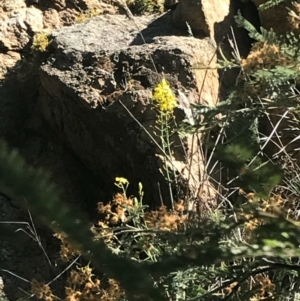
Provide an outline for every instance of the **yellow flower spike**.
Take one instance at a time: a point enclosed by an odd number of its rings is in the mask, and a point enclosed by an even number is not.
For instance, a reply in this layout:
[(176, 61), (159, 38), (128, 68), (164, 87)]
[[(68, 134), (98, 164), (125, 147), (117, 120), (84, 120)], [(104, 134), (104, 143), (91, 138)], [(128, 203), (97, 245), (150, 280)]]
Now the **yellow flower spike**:
[(116, 177), (115, 180), (117, 184), (128, 185), (129, 183), (129, 182), (126, 178), (122, 177)]
[(141, 182), (138, 183), (139, 196), (141, 196), (142, 197), (144, 193), (143, 190), (143, 186)]
[(154, 90), (153, 99), (157, 101), (158, 105), (160, 111), (165, 112), (171, 112), (175, 109), (177, 105), (176, 98), (168, 82), (163, 78), (161, 82), (156, 86)]

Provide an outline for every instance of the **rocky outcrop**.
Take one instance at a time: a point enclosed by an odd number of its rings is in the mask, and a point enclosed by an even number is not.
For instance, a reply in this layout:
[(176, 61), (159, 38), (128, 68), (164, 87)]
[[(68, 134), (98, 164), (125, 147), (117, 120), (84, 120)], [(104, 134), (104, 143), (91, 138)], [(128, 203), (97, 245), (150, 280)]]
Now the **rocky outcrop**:
[(45, 1), (5, 0), (0, 3), (0, 78), (4, 78), (6, 72), (16, 64), (20, 59), (20, 53), (30, 53), (30, 48), (33, 36), (37, 33), (44, 31), (50, 33), (53, 29), (57, 29), (74, 23), (77, 16), (86, 10), (98, 9), (98, 13), (113, 12), (113, 6), (104, 3), (100, 3), (96, 0), (84, 0), (80, 1), (68, 0)]
[[(230, 8), (231, 5), (230, 0), (222, 1), (221, 3), (217, 0), (192, 0), (188, 1), (179, 1), (177, 6), (173, 13), (172, 17), (173, 25), (177, 27), (186, 29), (187, 31), (189, 25), (194, 34), (198, 34), (201, 33), (214, 39), (215, 37), (215, 26), (219, 23), (223, 22), (228, 17), (232, 19)], [(226, 29), (228, 33), (228, 29), (223, 27), (218, 29), (225, 33)]]
[[(153, 110), (152, 99), (152, 90), (161, 80), (163, 75), (170, 83), (175, 93), (187, 99), (187, 104), (198, 103), (213, 105), (217, 102), (219, 84), (217, 71), (196, 70), (192, 72), (191, 67), (197, 63), (206, 67), (211, 61), (215, 62), (215, 48), (209, 39), (198, 40), (188, 37), (168, 36), (168, 32), (176, 32), (166, 24), (163, 18), (155, 21), (145, 17), (141, 17), (134, 19), (142, 29), (145, 39), (152, 44), (143, 44), (134, 24), (124, 16), (99, 16), (85, 23), (62, 29), (53, 34), (53, 53), (46, 64), (41, 67), (40, 76), (42, 85), (39, 101), (44, 117), (61, 139), (65, 141), (83, 163), (105, 182), (105, 187), (111, 187), (116, 176), (124, 176), (134, 183), (142, 182), (145, 188), (145, 196), (153, 203), (160, 203), (160, 193), (164, 200), (168, 199), (166, 183), (159, 170), (161, 164), (159, 156), (160, 152), (143, 129), (139, 126), (136, 120), (159, 141), (154, 134), (156, 117)], [(192, 137), (185, 138), (181, 143), (186, 146), (181, 148), (179, 138), (175, 136), (176, 148), (173, 149), (173, 163), (186, 181), (190, 178), (189, 188), (195, 192), (201, 183), (200, 167), (203, 163), (192, 147)], [(186, 117), (183, 110), (178, 109), (177, 116)], [(194, 160), (191, 171), (190, 160)], [(147, 26), (152, 20), (152, 24)]]
[[(243, 16), (256, 27), (259, 28), (260, 24), (257, 10), (254, 3), (240, 0), (234, 1), (228, 0), (224, 1), (214, 0), (183, 0), (178, 2), (177, 6), (170, 12), (172, 26), (179, 28), (192, 35), (198, 38), (209, 37), (217, 45), (222, 49), (222, 52), (228, 60), (235, 59), (232, 53), (236, 52), (232, 42), (233, 40), (238, 46), (238, 52), (241, 57), (246, 57), (249, 53), (253, 40), (249, 38), (248, 33), (244, 28), (238, 27), (234, 19), (239, 10)], [(228, 71), (218, 70), (222, 79), (221, 92), (224, 96), (235, 85), (238, 71), (233, 69)], [(222, 60), (225, 58), (220, 56), (220, 52), (217, 52), (218, 58)]]
[[(162, 165), (157, 150), (149, 138), (118, 101), (121, 100), (138, 121), (149, 131), (153, 132), (155, 115), (151, 109), (152, 90), (164, 74), (179, 99), (186, 98), (188, 104), (197, 102), (214, 105), (218, 98), (219, 88), (218, 72), (214, 70), (207, 71), (202, 68), (215, 63), (216, 38), (225, 34), (234, 12), (229, 2), (219, 6), (214, 2), (204, 1), (193, 17), (196, 23), (190, 22), (193, 31), (202, 30), (206, 37), (201, 39), (189, 38), (185, 26), (173, 26), (178, 12), (182, 11), (180, 3), (174, 12), (158, 17), (140, 17), (135, 19), (136, 23), (122, 15), (105, 15), (113, 8), (108, 4), (85, 0), (79, 1), (66, 0), (48, 1), (19, 1), (5, 0), (2, 5), (3, 20), (0, 30), (0, 44), (4, 50), (1, 56), (3, 78), (7, 71), (16, 69), (7, 89), (1, 95), (7, 109), (2, 113), (5, 126), (0, 132), (5, 132), (5, 137), (16, 136), (16, 124), (26, 131), (40, 132), (45, 119), (65, 147), (72, 150), (87, 169), (95, 173), (101, 183), (111, 191), (114, 177), (118, 175), (126, 176), (133, 182), (142, 181), (149, 192), (149, 197), (158, 200), (158, 188), (153, 179), (164, 182), (162, 176), (158, 170)], [(40, 72), (40, 78), (36, 75), (26, 73), (31, 71), (30, 63), (22, 62), (21, 69), (14, 67), (17, 61), (21, 59), (20, 52), (29, 54), (33, 35), (43, 30), (50, 33), (55, 29), (74, 23), (75, 18), (82, 10), (98, 8), (104, 14), (83, 24), (78, 24), (53, 33), (53, 42), (50, 49), (51, 56)], [(192, 164), (194, 171), (186, 165), (186, 158), (191, 158), (195, 144), (188, 137), (184, 142), (187, 148), (174, 151), (173, 163), (185, 179), (189, 178), (189, 185), (195, 192), (202, 182), (201, 157)], [(16, 83), (14, 74), (22, 78), (19, 87), (26, 90), (9, 92)], [(18, 108), (13, 97), (19, 98), (19, 94), (25, 95)], [(186, 112), (182, 109), (177, 109), (177, 117), (183, 119)], [(139, 26), (147, 44), (144, 44), (135, 26)], [(197, 19), (199, 12), (203, 14), (204, 23), (199, 25)], [(36, 89), (40, 80), (42, 84), (40, 92)], [(129, 141), (121, 146), (115, 141)], [(40, 95), (37, 107), (35, 101), (38, 92)], [(123, 157), (124, 154), (133, 154), (128, 158)], [(23, 151), (31, 158), (30, 151)], [(141, 170), (140, 166), (144, 166), (146, 171)], [(185, 23), (185, 17), (180, 22)], [(199, 67), (192, 70), (192, 66)]]
[[(246, 53), (249, 49), (249, 42), (246, 38), (245, 32), (237, 28), (235, 23), (234, 18), (238, 11), (252, 23), (256, 26), (258, 13), (252, 4), (246, 1), (239, 0), (237, 1), (225, 0), (220, 2), (219, 0), (183, 0), (178, 2), (178, 4), (172, 12), (172, 25), (190, 32), (194, 35), (199, 37), (203, 36), (212, 38), (217, 44), (227, 42), (228, 37), (232, 38), (232, 29), (234, 32), (235, 38), (239, 43), (239, 47)], [(247, 45), (243, 47), (243, 46), (246, 41)]]

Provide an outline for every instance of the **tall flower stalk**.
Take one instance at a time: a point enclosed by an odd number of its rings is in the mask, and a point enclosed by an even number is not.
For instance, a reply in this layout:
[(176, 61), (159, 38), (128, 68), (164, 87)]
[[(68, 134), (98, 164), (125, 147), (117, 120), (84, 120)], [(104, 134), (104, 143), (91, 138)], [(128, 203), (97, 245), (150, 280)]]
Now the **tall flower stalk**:
[[(162, 148), (167, 155), (171, 158), (172, 153), (171, 148), (171, 144), (170, 139), (171, 135), (170, 130), (170, 123), (174, 116), (174, 110), (177, 106), (176, 98), (168, 82), (163, 78), (161, 82), (155, 87), (153, 95), (153, 99), (155, 102), (158, 113), (156, 121), (159, 131), (159, 136)], [(167, 158), (163, 155), (164, 167), (166, 172), (166, 176), (168, 183), (170, 194), (171, 202), (174, 210), (174, 202), (172, 190), (171, 186), (172, 182), (170, 171), (167, 162)], [(176, 177), (174, 169), (172, 169), (173, 175), (173, 181)]]

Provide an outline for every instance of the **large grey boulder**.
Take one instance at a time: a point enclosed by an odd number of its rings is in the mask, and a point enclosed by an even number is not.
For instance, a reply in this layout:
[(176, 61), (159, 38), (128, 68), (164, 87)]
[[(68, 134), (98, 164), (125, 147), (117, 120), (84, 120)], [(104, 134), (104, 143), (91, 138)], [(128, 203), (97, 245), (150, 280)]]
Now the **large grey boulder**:
[[(40, 69), (41, 90), (38, 102), (45, 118), (60, 138), (76, 155), (101, 180), (105, 187), (112, 187), (115, 176), (124, 176), (132, 183), (142, 182), (145, 188), (145, 196), (154, 203), (160, 203), (162, 194), (164, 202), (168, 203), (168, 189), (165, 180), (160, 171), (162, 167), (160, 150), (140, 126), (137, 121), (148, 131), (154, 135), (156, 115), (153, 109), (152, 90), (161, 80), (163, 75), (170, 83), (178, 99), (185, 100), (186, 109), (176, 109), (177, 122), (186, 118), (190, 103), (201, 103), (213, 106), (217, 101), (219, 88), (218, 74), (216, 70), (191, 69), (195, 65), (208, 66), (210, 62), (215, 63), (215, 47), (211, 39), (198, 39), (182, 36), (182, 32), (168, 26), (168, 16), (155, 20), (149, 17), (135, 17), (136, 24), (124, 16), (107, 16), (95, 17), (84, 23), (61, 29), (53, 34), (52, 55)], [(172, 163), (191, 192), (196, 195), (199, 187), (205, 185), (203, 165), (203, 159), (199, 153), (197, 136), (189, 136), (180, 141), (176, 133), (173, 138), (172, 155)], [(143, 43), (136, 26), (140, 27), (147, 43)]]

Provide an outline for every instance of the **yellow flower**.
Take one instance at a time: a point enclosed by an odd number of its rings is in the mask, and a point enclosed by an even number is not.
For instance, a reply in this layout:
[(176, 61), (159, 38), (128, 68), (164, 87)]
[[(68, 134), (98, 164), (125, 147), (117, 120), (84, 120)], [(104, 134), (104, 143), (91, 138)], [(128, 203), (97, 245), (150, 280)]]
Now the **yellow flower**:
[(50, 43), (49, 37), (48, 36), (45, 32), (43, 32), (36, 34), (33, 38), (33, 42), (31, 47), (32, 49), (37, 51), (44, 52), (46, 51), (48, 46)]
[(153, 99), (157, 101), (158, 105), (160, 111), (165, 112), (171, 112), (175, 109), (177, 105), (175, 96), (168, 82), (163, 78), (161, 82), (155, 87), (154, 92)]
[(128, 185), (129, 183), (129, 182), (126, 178), (122, 177), (116, 177), (115, 180), (117, 184), (119, 184)]

